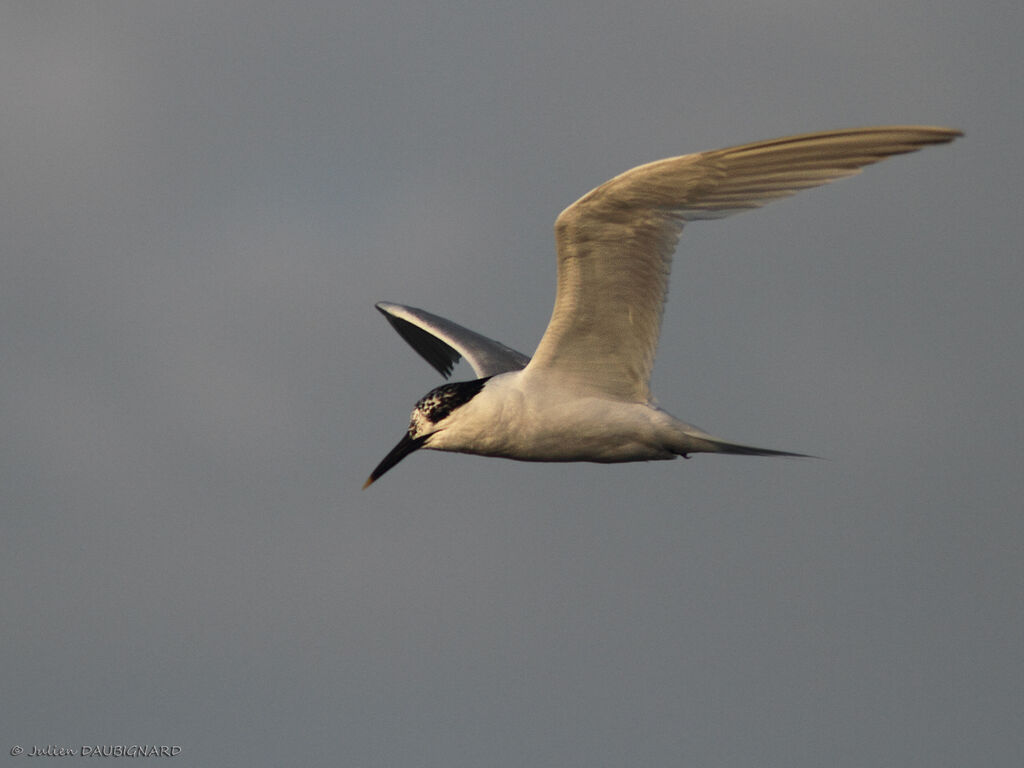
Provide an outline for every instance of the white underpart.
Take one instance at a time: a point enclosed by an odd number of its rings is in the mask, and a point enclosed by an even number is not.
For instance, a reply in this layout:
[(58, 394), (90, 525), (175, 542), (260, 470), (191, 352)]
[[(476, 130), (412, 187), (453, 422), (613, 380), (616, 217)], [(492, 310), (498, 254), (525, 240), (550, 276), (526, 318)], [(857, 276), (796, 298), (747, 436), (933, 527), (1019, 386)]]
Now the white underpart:
[(695, 427), (684, 423), (650, 403), (629, 402), (563, 388), (557, 378), (541, 375), (527, 376), (519, 371), (494, 376), (479, 394), (435, 426), (418, 421), (417, 429), (434, 429), (424, 448), (461, 452), (531, 461), (574, 461), (619, 462), (676, 458), (680, 454), (711, 450), (714, 438)]

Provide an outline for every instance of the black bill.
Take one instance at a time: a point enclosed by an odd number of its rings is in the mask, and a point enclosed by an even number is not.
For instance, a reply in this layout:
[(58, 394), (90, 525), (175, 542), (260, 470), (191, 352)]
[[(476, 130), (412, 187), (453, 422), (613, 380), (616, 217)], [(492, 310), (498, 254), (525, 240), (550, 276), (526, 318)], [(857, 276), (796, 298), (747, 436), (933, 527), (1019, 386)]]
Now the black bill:
[(422, 446), (428, 436), (413, 438), (407, 433), (400, 441), (379, 464), (370, 475), (362, 488), (365, 489), (398, 463), (406, 456), (418, 449)]

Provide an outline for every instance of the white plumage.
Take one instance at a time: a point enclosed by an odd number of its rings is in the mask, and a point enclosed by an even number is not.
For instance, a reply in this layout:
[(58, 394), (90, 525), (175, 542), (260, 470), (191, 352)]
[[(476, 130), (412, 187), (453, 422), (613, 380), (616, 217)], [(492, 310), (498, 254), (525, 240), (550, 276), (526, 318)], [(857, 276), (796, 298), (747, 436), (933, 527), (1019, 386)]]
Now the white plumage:
[(586, 194), (559, 214), (555, 226), (558, 267), (558, 290), (551, 320), (532, 359), (441, 317), (410, 307), (383, 302), (377, 305), (400, 334), (446, 377), (460, 356), (465, 357), (480, 379), (440, 386), (418, 402), (405, 437), (369, 476), (364, 489), (414, 449), (426, 448), (526, 460), (619, 462), (674, 458), (698, 452), (798, 456), (803, 455), (741, 445), (717, 438), (673, 417), (653, 403), (649, 386), (673, 254), (685, 222), (725, 217), (860, 172), (861, 168), (891, 156), (954, 140), (961, 132), (941, 127), (887, 126), (806, 134), (661, 160), (631, 169)]

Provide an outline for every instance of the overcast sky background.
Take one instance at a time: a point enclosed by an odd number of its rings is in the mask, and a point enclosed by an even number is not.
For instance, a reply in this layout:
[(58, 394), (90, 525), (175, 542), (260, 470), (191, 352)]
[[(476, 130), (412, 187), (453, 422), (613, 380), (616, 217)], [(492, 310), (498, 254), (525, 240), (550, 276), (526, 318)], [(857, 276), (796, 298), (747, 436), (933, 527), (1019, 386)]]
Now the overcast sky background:
[[(16, 745), (180, 744), (177, 766), (900, 766), (1014, 766), (1024, 765), (1024, 333), (1021, 187), (1024, 183), (1024, 7), (1016, 0), (481, 2), (378, 0), (295, 2), (31, 1), (0, 6), (0, 569), (3, 755)], [(868, 169), (863, 175), (736, 218), (688, 226), (677, 256), (653, 386), (672, 414), (736, 441), (821, 455), (823, 461), (722, 457), (628, 465), (540, 465), (427, 452), (413, 455), (365, 493), (360, 483), (403, 433), (414, 401), (440, 381), (371, 307), (377, 299), (422, 306), (531, 354), (546, 324), (554, 294), (553, 221), (560, 209), (617, 172), (662, 157), (815, 129), (911, 122), (961, 127), (967, 138)]]

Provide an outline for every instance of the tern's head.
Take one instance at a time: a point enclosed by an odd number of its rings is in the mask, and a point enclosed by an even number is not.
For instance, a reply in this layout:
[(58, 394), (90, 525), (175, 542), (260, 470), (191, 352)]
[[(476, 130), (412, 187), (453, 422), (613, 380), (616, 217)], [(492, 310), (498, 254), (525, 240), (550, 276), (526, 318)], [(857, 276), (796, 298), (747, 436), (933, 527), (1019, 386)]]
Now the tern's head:
[(446, 428), (446, 422), (456, 410), (467, 403), (480, 392), (490, 377), (470, 381), (449, 383), (433, 389), (418, 401), (413, 409), (407, 433), (373, 471), (364, 485), (364, 489), (370, 485), (409, 454), (420, 448), (430, 448), (431, 437)]

